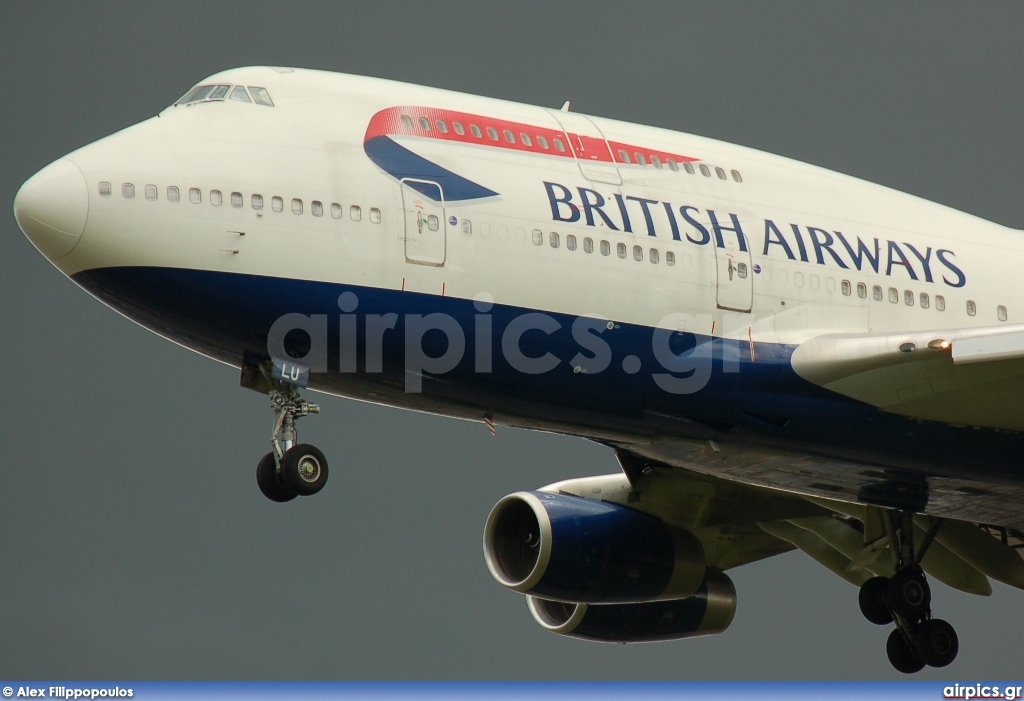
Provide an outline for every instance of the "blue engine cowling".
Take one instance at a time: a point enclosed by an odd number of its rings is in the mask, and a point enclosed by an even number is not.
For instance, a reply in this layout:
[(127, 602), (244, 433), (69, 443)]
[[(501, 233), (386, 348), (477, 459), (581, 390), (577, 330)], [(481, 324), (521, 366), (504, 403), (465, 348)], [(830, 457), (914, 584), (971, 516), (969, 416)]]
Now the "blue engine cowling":
[(693, 596), (681, 600), (659, 601), (637, 604), (616, 604), (604, 605), (572, 604), (529, 597), (529, 608), (535, 620), (547, 630), (559, 634), (591, 641), (623, 643), (668, 641), (721, 633), (729, 626), (735, 613), (736, 601), (735, 589), (731, 581), (725, 574), (709, 568), (704, 581)]
[(685, 598), (694, 594), (704, 579), (705, 563), (703, 548), (695, 536), (652, 517), (617, 504), (546, 492), (518, 492), (505, 497), (494, 506), (487, 520), (484, 536), (484, 554), (490, 573), (503, 585), (516, 591), (549, 600), (576, 603), (635, 603)]

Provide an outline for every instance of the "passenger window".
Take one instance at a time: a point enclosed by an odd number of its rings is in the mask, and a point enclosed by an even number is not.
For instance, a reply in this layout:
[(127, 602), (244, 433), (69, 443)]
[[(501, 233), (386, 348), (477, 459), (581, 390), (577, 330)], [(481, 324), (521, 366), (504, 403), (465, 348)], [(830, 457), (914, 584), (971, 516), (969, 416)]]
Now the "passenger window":
[(968, 315), (972, 317), (976, 315), (977, 311), (976, 305), (974, 301), (968, 300), (966, 303), (966, 310)]
[(425, 117), (420, 116), (418, 120), (420, 128), (425, 131), (430, 131), (430, 125), (429, 120)]
[(361, 221), (361, 207), (354, 205), (350, 207), (350, 219), (353, 221)]
[(157, 186), (150, 184), (146, 184), (144, 190), (146, 200), (155, 201), (157, 198)]
[(542, 136), (537, 136), (537, 142), (539, 146), (543, 149), (547, 150), (549, 147), (546, 138)]
[(642, 165), (646, 165), (646, 160), (643, 154), (637, 151), (634, 155), (637, 164)]
[(628, 152), (623, 149), (619, 149), (618, 153), (621, 163), (629, 164), (630, 160)]
[(470, 129), (473, 136), (477, 138), (481, 138), (482, 136), (480, 128), (476, 124), (471, 124)]
[[(748, 268), (746, 262), (740, 262), (737, 267), (737, 274), (739, 278), (743, 279), (747, 278), (748, 274)], [(816, 287), (816, 276), (812, 276), (812, 287)]]
[(679, 169), (677, 163), (672, 159), (666, 159), (666, 163), (669, 169), (674, 172), (678, 172)]
[(804, 275), (800, 272), (795, 272), (793, 276), (794, 281), (794, 285), (798, 288), (802, 288), (804, 284)]
[(111, 194), (111, 185), (108, 181), (103, 181), (98, 183), (98, 191), (100, 196), (105, 197), (109, 197)]
[(655, 155), (651, 155), (651, 163), (657, 168), (663, 168), (662, 163), (659, 157)]
[(667, 251), (665, 257), (666, 265), (671, 266), (675, 266), (675, 253), (672, 251)]
[(406, 129), (413, 129), (413, 124), (412, 119), (408, 115), (402, 114), (400, 119), (402, 126)]
[(243, 86), (237, 86), (231, 91), (230, 99), (233, 100), (247, 103), (251, 103), (251, 101)]
[(199, 204), (201, 201), (201, 191), (197, 188), (190, 188), (189, 193), (189, 199), (191, 203), (195, 204)]
[(511, 131), (506, 129), (506, 130), (502, 131), (506, 141), (510, 144), (515, 144), (516, 142), (515, 135)]
[(649, 252), (649, 259), (652, 264), (656, 264), (659, 263), (660, 255), (658, 250), (652, 248)]
[(876, 284), (873, 288), (873, 299), (880, 302), (883, 298), (882, 288)]
[(497, 130), (492, 127), (487, 127), (487, 133), (489, 138), (493, 141), (498, 141), (498, 137)]
[(178, 187), (174, 186), (168, 186), (166, 192), (168, 202), (173, 202), (175, 203), (180, 201), (180, 192)]
[(258, 194), (253, 194), (251, 197), (251, 205), (252, 209), (258, 211), (263, 209), (263, 199), (262, 195)]
[(888, 290), (888, 298), (889, 302), (894, 304), (898, 302), (899, 298), (899, 294), (897, 288), (890, 287)]
[(330, 209), (331, 213), (331, 217), (335, 219), (341, 219), (343, 216), (343, 210), (342, 206), (338, 203), (332, 203)]
[(555, 232), (551, 232), (549, 236), (549, 243), (552, 248), (558, 248), (560, 244), (560, 239), (559, 234)]
[(710, 174), (711, 176), (710, 170), (707, 165), (701, 164), (699, 167), (701, 172), (703, 176), (710, 177)]
[(850, 281), (846, 280), (841, 280), (841, 291), (844, 296), (850, 296), (852, 291), (851, 285)]
[(727, 176), (724, 169), (720, 167), (715, 167), (715, 171), (720, 180), (726, 180)]
[(939, 311), (945, 311), (945, 301), (943, 295), (937, 295), (935, 298), (935, 308)]
[(633, 254), (634, 260), (638, 261), (642, 261), (644, 258), (643, 249), (641, 246), (635, 245), (633, 248)]
[(462, 231), (465, 235), (472, 235), (472, 225), (471, 221), (467, 219), (463, 219), (461, 227)]
[(584, 238), (583, 246), (585, 253), (593, 253), (593, 240), (588, 237)]
[(997, 308), (997, 317), (999, 321), (1004, 322), (1007, 320), (1007, 311), (1006, 306), (1000, 305)]
[(867, 298), (867, 289), (865, 283), (857, 283), (857, 296), (860, 298)]
[(448, 129), (446, 123), (442, 120), (436, 120), (435, 125), (437, 129), (440, 133), (447, 133)]
[(683, 166), (685, 171), (689, 174), (695, 174), (695, 170), (691, 162), (684, 162)]
[(291, 210), (293, 214), (300, 215), (303, 213), (304, 209), (303, 201), (298, 198), (293, 198), (291, 201)]
[(565, 147), (560, 138), (553, 138), (553, 144), (557, 152), (565, 152)]
[(270, 97), (268, 92), (265, 88), (261, 87), (247, 86), (255, 104), (274, 107), (274, 104)]
[(909, 306), (913, 306), (915, 302), (915, 296), (913, 292), (909, 290), (904, 290), (904, 301), (905, 305)]
[(273, 196), (272, 199), (272, 210), (275, 212), (283, 212), (284, 208), (283, 203), (283, 198), (279, 196)]
[(930, 299), (927, 293), (921, 292), (919, 298), (920, 308), (926, 309), (930, 307)]
[(122, 183), (122, 194), (123, 198), (128, 199), (134, 198), (135, 194), (135, 189), (133, 183)]
[(221, 191), (217, 190), (210, 190), (210, 203), (214, 206), (218, 206), (222, 205), (223, 201), (223, 197)]
[(454, 132), (458, 135), (464, 135), (465, 132), (463, 126), (460, 122), (453, 122), (453, 128)]
[(627, 254), (626, 245), (623, 243), (618, 243), (616, 247), (617, 255), (620, 259), (625, 259)]
[(370, 208), (370, 219), (371, 223), (376, 224), (380, 223), (382, 218), (381, 215), (381, 210), (378, 208)]
[(608, 241), (602, 240), (600, 244), (600, 248), (602, 256), (610, 256), (610, 245)]
[(542, 245), (543, 241), (543, 235), (542, 231), (538, 229), (534, 229), (532, 232), (532, 240), (534, 244), (538, 246)]
[(311, 201), (311, 212), (313, 216), (317, 217), (321, 217), (323, 214), (323, 204), (319, 201)]
[(743, 181), (741, 174), (736, 170), (732, 170), (731, 173), (733, 180), (738, 183), (742, 183)]
[(231, 196), (231, 206), (234, 208), (241, 208), (243, 205), (243, 195), (239, 192), (232, 192), (230, 198)]
[(439, 219), (437, 215), (430, 214), (427, 219), (428, 227), (429, 231), (435, 232), (439, 230)]
[(532, 142), (529, 136), (525, 133), (520, 133), (520, 139), (522, 144), (528, 147), (532, 146)]
[(566, 246), (568, 250), (573, 251), (577, 250), (577, 240), (575, 235), (566, 235)]

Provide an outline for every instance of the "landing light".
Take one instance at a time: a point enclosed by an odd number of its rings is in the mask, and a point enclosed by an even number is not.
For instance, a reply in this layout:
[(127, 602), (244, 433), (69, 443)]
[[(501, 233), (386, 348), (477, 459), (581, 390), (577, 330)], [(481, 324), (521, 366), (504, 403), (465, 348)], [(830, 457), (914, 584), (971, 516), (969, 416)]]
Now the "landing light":
[(942, 339), (936, 339), (928, 342), (928, 348), (932, 350), (945, 350), (949, 348), (951, 344), (949, 341)]

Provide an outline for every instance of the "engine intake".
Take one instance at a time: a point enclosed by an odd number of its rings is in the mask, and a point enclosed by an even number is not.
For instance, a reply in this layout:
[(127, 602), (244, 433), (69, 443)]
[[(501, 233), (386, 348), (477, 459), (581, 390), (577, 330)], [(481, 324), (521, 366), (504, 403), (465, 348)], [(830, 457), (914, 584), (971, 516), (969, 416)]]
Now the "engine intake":
[(546, 629), (557, 634), (591, 641), (623, 643), (669, 641), (721, 633), (731, 624), (736, 609), (736, 597), (733, 582), (723, 573), (709, 568), (703, 582), (694, 595), (685, 599), (632, 604), (590, 605), (552, 601), (530, 596), (528, 600), (530, 611), (536, 621)]
[(548, 600), (575, 603), (632, 603), (683, 599), (696, 593), (705, 577), (705, 561), (703, 548), (695, 536), (652, 517), (617, 504), (546, 492), (518, 492), (505, 497), (494, 506), (487, 520), (484, 536), (484, 553), (488, 568), (495, 579), (508, 588)]

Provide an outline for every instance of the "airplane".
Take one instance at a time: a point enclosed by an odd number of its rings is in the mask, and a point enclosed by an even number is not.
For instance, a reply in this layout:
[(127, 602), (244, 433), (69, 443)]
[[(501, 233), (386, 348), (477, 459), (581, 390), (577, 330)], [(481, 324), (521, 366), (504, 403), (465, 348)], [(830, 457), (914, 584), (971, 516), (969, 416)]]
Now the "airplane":
[(174, 343), (239, 369), (241, 386), (268, 395), (274, 417), (270, 451), (257, 462), (256, 481), (263, 495), (278, 504), (320, 492), (328, 478), (328, 460), (316, 446), (298, 442), (296, 423), (320, 408), (302, 397), (302, 389), (477, 422), (579, 436), (612, 449), (622, 471), (509, 494), (497, 502), (484, 525), (484, 561), (497, 582), (526, 596), (530, 614), (546, 630), (584, 640), (625, 643), (676, 640), (726, 631), (738, 599), (728, 570), (797, 549), (858, 588), (858, 604), (868, 622), (890, 628), (885, 649), (893, 668), (908, 674), (953, 663), (960, 645), (953, 626), (932, 614), (929, 578), (968, 594), (990, 595), (992, 579), (1024, 590), (1024, 473), (1017, 458), (1024, 448), (1024, 294), (1015, 283), (1024, 251), (1021, 232), (912, 196), (801, 162), (694, 135), (547, 108), (373, 78), (294, 68), (244, 66), (204, 79), (159, 114), (61, 157), (24, 182), (13, 207), (22, 232), (57, 269), (105, 305)]

